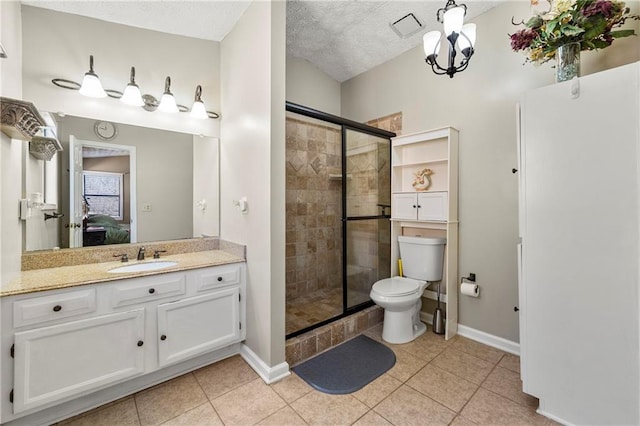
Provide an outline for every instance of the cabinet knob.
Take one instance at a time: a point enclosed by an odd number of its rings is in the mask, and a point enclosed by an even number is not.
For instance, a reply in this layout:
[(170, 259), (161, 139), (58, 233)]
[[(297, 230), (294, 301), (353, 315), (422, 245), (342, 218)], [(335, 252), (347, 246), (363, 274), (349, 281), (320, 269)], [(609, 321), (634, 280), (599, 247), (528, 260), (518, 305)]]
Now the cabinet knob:
[(222, 282), (223, 279), (220, 275), (218, 278), (217, 276), (217, 281), (220, 282)]
[(166, 341), (167, 336), (163, 334), (162, 336), (161, 334), (160, 340), (164, 341), (165, 339)]
[(411, 207), (415, 208), (418, 206), (414, 205)]
[(151, 294), (155, 293), (155, 289), (153, 288), (151, 288), (147, 291)]
[(144, 342), (141, 340), (140, 339), (137, 343), (138, 348), (139, 347), (143, 346)]
[(53, 308), (54, 313), (55, 312), (58, 312), (62, 310), (62, 306), (60, 305), (55, 305)]
[(515, 174), (518, 172), (518, 169), (514, 168), (512, 168), (512, 173)]
[(514, 312), (518, 312), (519, 310), (518, 306), (514, 306)]
[(421, 205), (418, 205), (417, 208), (421, 208)]

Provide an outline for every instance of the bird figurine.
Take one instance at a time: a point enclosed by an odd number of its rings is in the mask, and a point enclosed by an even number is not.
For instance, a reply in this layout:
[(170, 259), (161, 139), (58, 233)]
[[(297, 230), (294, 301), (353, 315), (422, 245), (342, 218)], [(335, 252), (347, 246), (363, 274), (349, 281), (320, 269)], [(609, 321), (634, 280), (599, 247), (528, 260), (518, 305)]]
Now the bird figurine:
[(432, 182), (430, 177), (433, 173), (432, 169), (426, 168), (415, 173), (415, 177), (413, 181), (412, 186), (418, 191), (426, 191), (430, 186)]

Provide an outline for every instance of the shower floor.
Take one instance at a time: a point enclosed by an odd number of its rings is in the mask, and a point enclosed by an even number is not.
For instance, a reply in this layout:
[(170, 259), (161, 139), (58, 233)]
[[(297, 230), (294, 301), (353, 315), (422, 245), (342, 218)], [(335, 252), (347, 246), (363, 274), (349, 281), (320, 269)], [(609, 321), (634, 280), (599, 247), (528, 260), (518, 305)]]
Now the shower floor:
[[(290, 299), (286, 301), (286, 335), (342, 314), (342, 288), (331, 288), (329, 289), (320, 289), (306, 295)], [(369, 295), (356, 291), (350, 291), (348, 297), (348, 305), (352, 306), (369, 300)]]

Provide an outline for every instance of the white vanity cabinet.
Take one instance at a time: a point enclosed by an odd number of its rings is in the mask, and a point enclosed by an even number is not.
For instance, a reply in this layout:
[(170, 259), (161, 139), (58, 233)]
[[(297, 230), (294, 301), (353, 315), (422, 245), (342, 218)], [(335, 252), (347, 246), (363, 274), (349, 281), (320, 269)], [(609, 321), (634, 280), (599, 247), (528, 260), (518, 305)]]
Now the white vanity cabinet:
[(1, 424), (12, 421), (26, 424), (51, 422), (77, 411), (80, 399), (89, 408), (128, 394), (239, 352), (239, 344), (245, 337), (245, 263), (232, 264), (118, 280), (70, 288), (2, 297), (2, 366)]
[(213, 292), (209, 294), (180, 300), (159, 305), (157, 309), (158, 320), (159, 358), (159, 365), (162, 366), (179, 361), (238, 340), (241, 334), (242, 326), (240, 319), (240, 304), (241, 298), (239, 288), (233, 287)]
[(13, 403), (15, 412), (21, 412), (123, 380), (144, 372), (144, 308), (139, 308), (131, 311), (105, 315), (15, 333), (14, 345), (15, 362)]

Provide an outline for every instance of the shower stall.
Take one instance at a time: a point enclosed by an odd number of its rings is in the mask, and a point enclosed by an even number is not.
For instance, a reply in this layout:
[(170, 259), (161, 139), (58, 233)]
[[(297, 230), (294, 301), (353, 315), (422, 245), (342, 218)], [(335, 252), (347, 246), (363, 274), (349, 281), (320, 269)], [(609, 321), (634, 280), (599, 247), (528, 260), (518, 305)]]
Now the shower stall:
[(292, 103), (286, 103), (286, 331), (287, 337), (293, 337), (373, 305), (369, 297), (370, 288), (377, 280), (389, 277), (391, 244), (390, 237), (390, 138), (396, 134)]

